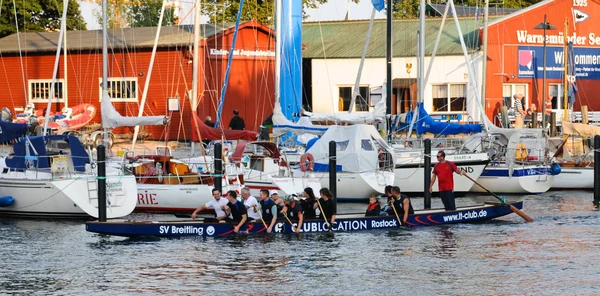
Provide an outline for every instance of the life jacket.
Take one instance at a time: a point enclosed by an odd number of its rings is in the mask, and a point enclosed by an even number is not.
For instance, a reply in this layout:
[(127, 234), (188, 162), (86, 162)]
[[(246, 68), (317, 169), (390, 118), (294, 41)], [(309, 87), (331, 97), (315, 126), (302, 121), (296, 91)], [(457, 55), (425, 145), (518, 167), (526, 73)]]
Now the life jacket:
[(272, 213), (272, 208), (275, 204), (275, 202), (270, 198), (266, 200), (267, 201), (261, 200), (259, 203), (261, 206), (262, 217), (265, 222), (269, 221), (269, 224), (272, 219), (274, 215), (277, 215), (277, 213)]

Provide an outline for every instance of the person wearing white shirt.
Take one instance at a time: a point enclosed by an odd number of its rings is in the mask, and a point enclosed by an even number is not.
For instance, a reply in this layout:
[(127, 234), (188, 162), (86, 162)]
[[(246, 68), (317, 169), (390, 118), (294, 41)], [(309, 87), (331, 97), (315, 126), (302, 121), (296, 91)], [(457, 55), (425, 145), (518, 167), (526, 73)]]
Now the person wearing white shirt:
[(257, 199), (250, 194), (250, 190), (247, 188), (242, 188), (241, 190), (241, 194), (243, 201), (244, 205), (245, 205), (247, 210), (248, 218), (252, 220), (260, 220), (260, 217), (258, 211), (258, 203)]
[(228, 216), (223, 208), (228, 205), (228, 200), (222, 197), (220, 191), (216, 188), (212, 188), (212, 195), (214, 199), (199, 207), (192, 213), (192, 219), (196, 219), (198, 212), (203, 211), (208, 209), (212, 209), (215, 211), (216, 219), (219, 223), (225, 223), (225, 220)]

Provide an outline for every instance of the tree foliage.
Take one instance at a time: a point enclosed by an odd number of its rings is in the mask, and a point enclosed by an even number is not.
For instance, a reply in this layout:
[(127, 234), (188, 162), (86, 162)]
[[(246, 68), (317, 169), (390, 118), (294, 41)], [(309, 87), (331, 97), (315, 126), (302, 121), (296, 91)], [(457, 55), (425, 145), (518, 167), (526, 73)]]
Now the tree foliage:
[[(109, 0), (107, 14), (109, 17), (107, 26), (110, 28), (140, 27), (153, 27), (158, 25), (163, 0), (144, 0), (140, 1), (122, 0)], [(177, 25), (178, 19), (174, 7), (166, 7), (163, 19), (162, 26), (168, 26)], [(97, 18), (100, 26), (102, 23), (102, 18), (101, 3), (98, 3), (98, 9), (94, 10), (94, 14)]]
[[(209, 17), (211, 23), (236, 22), (240, 1), (220, 0), (209, 0), (206, 5), (202, 7), (202, 14)], [(266, 25), (274, 25), (275, 7), (275, 0), (269, 0), (265, 1), (259, 0), (244, 1), (244, 6), (241, 17), (241, 21), (245, 21), (253, 19)], [(303, 18), (307, 18), (306, 9), (313, 8), (317, 8), (319, 4), (327, 3), (327, 0), (302, 0), (303, 4)], [(358, 0), (351, 0), (354, 2), (358, 2)]]
[[(63, 0), (27, 0), (25, 1), (2, 1), (0, 18), (0, 38), (19, 32), (31, 32), (54, 31), (60, 30), (61, 21), (63, 6)], [(86, 30), (86, 23), (81, 15), (79, 5), (76, 0), (69, 0), (67, 14), (67, 30)]]

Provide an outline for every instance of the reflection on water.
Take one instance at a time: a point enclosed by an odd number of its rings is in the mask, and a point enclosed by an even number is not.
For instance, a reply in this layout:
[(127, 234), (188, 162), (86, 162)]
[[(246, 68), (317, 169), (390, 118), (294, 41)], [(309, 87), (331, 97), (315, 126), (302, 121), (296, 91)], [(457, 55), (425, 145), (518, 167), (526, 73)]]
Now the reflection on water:
[[(479, 295), (566, 294), (597, 295), (598, 264), (594, 260), (600, 249), (600, 213), (592, 208), (590, 192), (553, 192), (538, 196), (526, 196), (524, 211), (535, 219), (535, 223), (525, 223), (516, 215), (488, 223), (418, 228), (403, 228), (354, 233), (242, 235), (220, 239), (196, 237), (173, 239), (133, 239), (96, 235), (85, 232), (83, 224), (76, 222), (12, 220), (0, 220), (0, 294), (47, 295), (192, 295), (229, 295), (235, 293), (251, 294), (334, 295), (412, 294)], [(457, 200), (458, 205), (486, 201), (490, 197), (470, 197)], [(361, 204), (340, 205), (340, 211), (361, 211), (365, 206)], [(415, 205), (422, 208), (422, 200), (415, 199)]]

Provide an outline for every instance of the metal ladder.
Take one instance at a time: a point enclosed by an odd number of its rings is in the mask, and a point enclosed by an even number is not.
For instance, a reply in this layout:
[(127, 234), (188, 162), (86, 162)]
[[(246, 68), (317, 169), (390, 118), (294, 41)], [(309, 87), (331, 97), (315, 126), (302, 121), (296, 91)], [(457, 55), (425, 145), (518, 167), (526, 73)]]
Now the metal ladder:
[(87, 184), (88, 192), (88, 196), (90, 203), (96, 207), (98, 207), (98, 189), (97, 182), (96, 178), (89, 178), (86, 180)]

